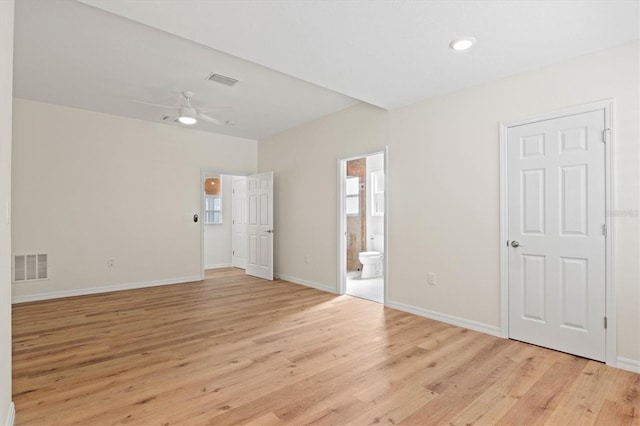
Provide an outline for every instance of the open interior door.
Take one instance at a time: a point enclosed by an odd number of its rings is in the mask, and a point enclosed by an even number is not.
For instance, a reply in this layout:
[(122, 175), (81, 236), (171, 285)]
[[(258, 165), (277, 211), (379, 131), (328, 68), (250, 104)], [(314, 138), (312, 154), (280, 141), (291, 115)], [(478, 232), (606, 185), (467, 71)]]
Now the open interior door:
[(247, 195), (247, 180), (246, 176), (233, 177), (232, 186), (232, 266), (246, 270), (247, 226), (247, 212), (246, 207), (247, 203), (246, 199)]
[(247, 257), (246, 274), (269, 280), (273, 280), (273, 171), (247, 176)]

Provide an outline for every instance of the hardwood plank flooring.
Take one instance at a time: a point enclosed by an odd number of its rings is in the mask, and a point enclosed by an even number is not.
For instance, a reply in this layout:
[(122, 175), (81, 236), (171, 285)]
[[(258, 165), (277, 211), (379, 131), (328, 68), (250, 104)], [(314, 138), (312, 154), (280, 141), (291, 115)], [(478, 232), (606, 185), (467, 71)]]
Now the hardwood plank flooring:
[(338, 296), (278, 280), (271, 282), (245, 276), (243, 271), (231, 268), (208, 272), (204, 282), (175, 285), (13, 305), (13, 391), (17, 425), (263, 425), (303, 424), (485, 425), (492, 424), (605, 425), (640, 424), (640, 376), (596, 362), (515, 341), (501, 339), (391, 309), (350, 296)]

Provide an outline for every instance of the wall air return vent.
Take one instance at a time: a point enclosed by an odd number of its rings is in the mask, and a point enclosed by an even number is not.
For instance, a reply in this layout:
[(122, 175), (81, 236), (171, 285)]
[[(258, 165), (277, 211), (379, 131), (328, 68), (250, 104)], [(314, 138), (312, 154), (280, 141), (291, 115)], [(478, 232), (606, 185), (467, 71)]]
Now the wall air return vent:
[(230, 77), (215, 73), (214, 74), (213, 72), (208, 75), (206, 79), (212, 81), (229, 86), (234, 86), (239, 80)]
[(40, 280), (48, 278), (48, 258), (47, 254), (29, 254), (27, 255), (18, 255), (14, 256), (14, 282), (29, 281)]

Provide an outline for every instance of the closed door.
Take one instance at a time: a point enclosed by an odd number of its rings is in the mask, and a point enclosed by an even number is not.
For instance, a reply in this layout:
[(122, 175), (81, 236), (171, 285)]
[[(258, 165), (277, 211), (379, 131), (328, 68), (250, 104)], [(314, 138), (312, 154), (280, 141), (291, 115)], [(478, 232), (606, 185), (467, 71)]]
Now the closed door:
[(598, 110), (509, 128), (507, 132), (507, 145), (509, 264), (509, 336), (515, 339), (601, 361), (605, 360), (605, 158), (604, 134), (605, 124), (605, 110)]
[(246, 229), (247, 223), (246, 219), (247, 215), (246, 204), (246, 177), (234, 177), (232, 183), (232, 266), (244, 269), (246, 269), (246, 258), (247, 244)]
[(247, 261), (246, 274), (270, 280), (273, 278), (273, 172), (266, 172), (247, 177)]

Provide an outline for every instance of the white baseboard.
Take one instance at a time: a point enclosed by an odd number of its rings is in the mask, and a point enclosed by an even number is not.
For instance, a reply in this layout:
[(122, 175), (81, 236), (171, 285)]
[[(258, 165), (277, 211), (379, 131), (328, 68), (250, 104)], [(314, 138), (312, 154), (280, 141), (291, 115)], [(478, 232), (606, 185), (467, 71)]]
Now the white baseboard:
[(14, 402), (10, 402), (7, 417), (5, 424), (7, 426), (13, 426), (15, 421), (15, 407)]
[(617, 357), (617, 361), (616, 359), (617, 364), (617, 368), (618, 368), (636, 373), (640, 373), (640, 360), (635, 360), (621, 357)]
[(225, 263), (221, 264), (217, 264), (205, 265), (205, 267), (204, 268), (208, 270), (209, 269), (219, 269), (223, 268), (232, 267), (232, 264), (230, 263)]
[(336, 294), (337, 292), (336, 288), (321, 284), (301, 279), (287, 275), (283, 274), (274, 274), (274, 278), (279, 279), (313, 288), (323, 291), (331, 293)]
[(465, 328), (494, 336), (503, 338), (504, 337), (499, 326), (493, 326), (467, 319), (444, 314), (407, 304), (391, 301), (387, 301), (385, 306), (431, 319)]
[(21, 296), (16, 296), (12, 297), (12, 303), (14, 304), (52, 299), (95, 294), (117, 291), (127, 290), (183, 283), (202, 281), (202, 276), (195, 276), (169, 279), (136, 283), (129, 283), (79, 289), (48, 292)]

